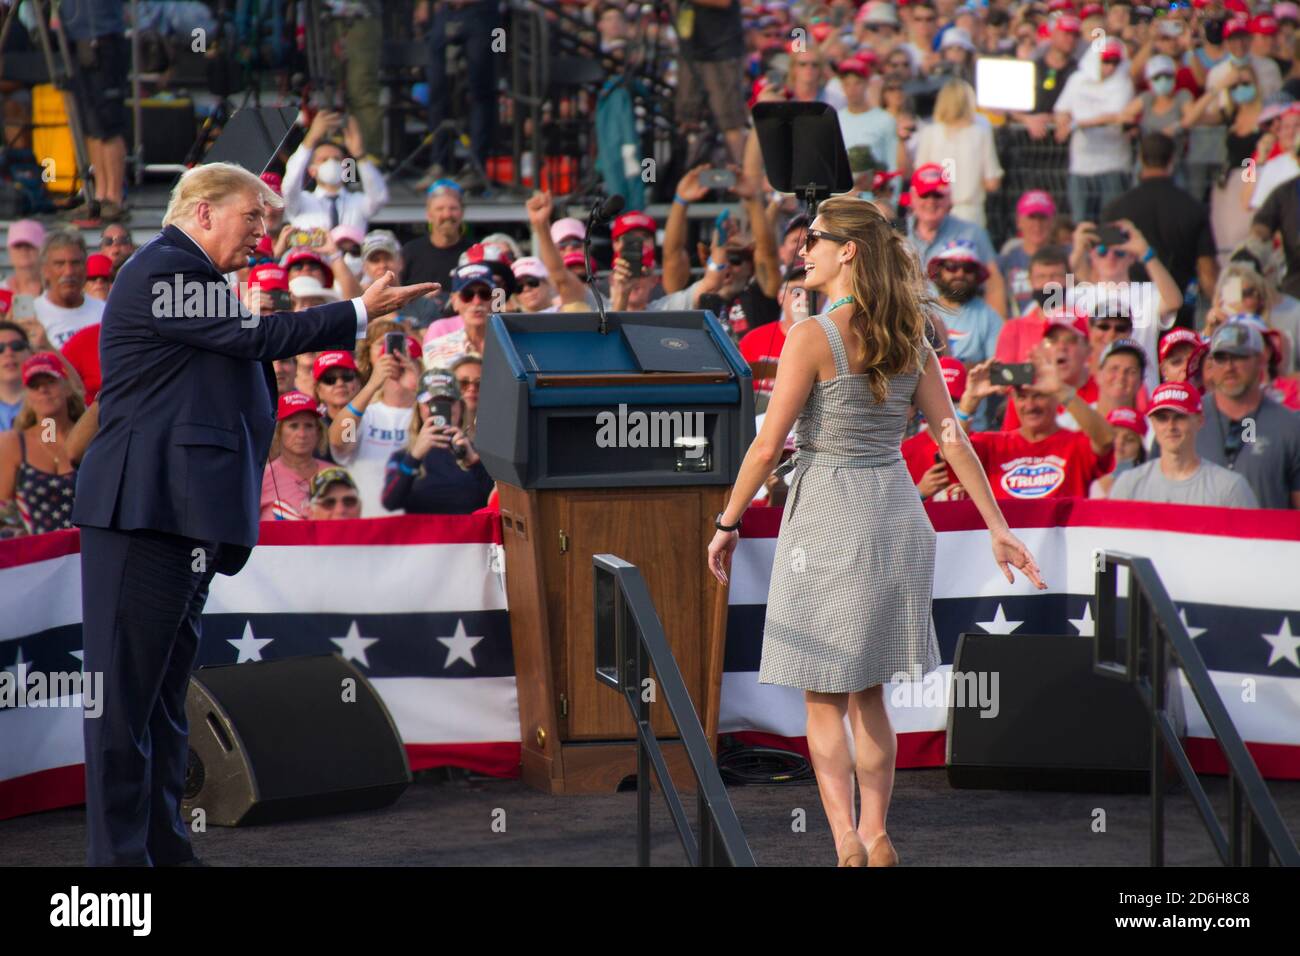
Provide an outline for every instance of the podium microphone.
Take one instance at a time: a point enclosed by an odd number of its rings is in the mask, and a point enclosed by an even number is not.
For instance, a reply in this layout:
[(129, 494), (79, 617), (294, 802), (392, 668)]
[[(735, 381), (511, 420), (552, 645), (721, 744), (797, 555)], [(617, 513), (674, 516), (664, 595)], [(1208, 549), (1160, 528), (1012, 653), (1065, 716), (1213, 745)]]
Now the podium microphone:
[(586, 232), (583, 241), (584, 260), (587, 273), (587, 282), (594, 295), (600, 319), (598, 330), (602, 335), (608, 334), (607, 317), (603, 297), (595, 283), (595, 274), (590, 255), (590, 245), (592, 229), (595, 224), (609, 221), (622, 211), (625, 202), (621, 195), (615, 194), (593, 205), (589, 213)]

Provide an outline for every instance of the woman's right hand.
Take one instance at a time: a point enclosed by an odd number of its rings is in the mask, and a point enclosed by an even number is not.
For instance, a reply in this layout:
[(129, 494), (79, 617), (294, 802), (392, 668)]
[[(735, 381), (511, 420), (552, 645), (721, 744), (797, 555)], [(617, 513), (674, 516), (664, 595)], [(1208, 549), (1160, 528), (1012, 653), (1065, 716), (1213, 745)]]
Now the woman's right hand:
[(371, 376), (367, 383), (366, 387), (372, 394), (380, 389), (385, 382), (391, 378), (396, 378), (400, 373), (399, 358), (386, 352), (378, 358), (373, 367)]
[(1045, 590), (1048, 586), (1041, 578), (1038, 566), (1028, 548), (1006, 528), (991, 533), (994, 559), (1010, 583), (1015, 583), (1009, 565), (1019, 570), (1040, 590)]
[(434, 417), (430, 416), (423, 424), (413, 444), (411, 451), (412, 456), (421, 460), (438, 444), (438, 440), (442, 437), (441, 430), (443, 426), (439, 425)]

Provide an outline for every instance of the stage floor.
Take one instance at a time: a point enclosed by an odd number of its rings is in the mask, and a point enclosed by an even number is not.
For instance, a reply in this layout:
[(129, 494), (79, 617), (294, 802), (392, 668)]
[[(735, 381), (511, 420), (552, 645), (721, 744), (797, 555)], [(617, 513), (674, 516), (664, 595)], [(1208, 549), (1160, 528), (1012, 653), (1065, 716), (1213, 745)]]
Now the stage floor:
[[(213, 866), (534, 866), (634, 866), (636, 793), (569, 797), (545, 796), (516, 781), (464, 777), (435, 770), (422, 776), (387, 810), (253, 828), (212, 828), (194, 837), (196, 851)], [(1147, 796), (952, 790), (942, 769), (898, 771), (888, 828), (906, 866), (1147, 866), (1149, 801)], [(818, 866), (836, 863), (814, 784), (732, 787), (730, 794), (759, 866)], [(78, 865), (84, 861), (84, 815), (80, 807), (0, 822), (0, 865)], [(1217, 865), (1217, 858), (1185, 792), (1178, 791), (1166, 803), (1166, 865)], [(685, 860), (661, 797), (656, 793), (652, 805), (654, 865), (684, 865)], [(1300, 832), (1300, 782), (1273, 781), (1269, 788), (1293, 834)], [(1226, 778), (1205, 776), (1202, 780), (1223, 820), (1226, 816)], [(791, 832), (794, 810), (806, 810), (807, 833)], [(1106, 833), (1091, 831), (1096, 808), (1106, 811)], [(492, 830), (503, 809), (505, 832)], [(694, 819), (694, 799), (687, 799), (688, 814)]]

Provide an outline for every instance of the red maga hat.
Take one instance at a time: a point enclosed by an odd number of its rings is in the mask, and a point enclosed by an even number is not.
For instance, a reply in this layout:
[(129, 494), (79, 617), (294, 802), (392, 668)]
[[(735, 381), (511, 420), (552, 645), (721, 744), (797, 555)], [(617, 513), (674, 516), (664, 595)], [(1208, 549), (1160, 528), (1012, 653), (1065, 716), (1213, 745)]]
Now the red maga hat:
[(283, 421), (299, 413), (311, 413), (319, 418), (321, 414), (316, 399), (296, 390), (291, 390), (281, 395), (278, 400), (277, 421)]

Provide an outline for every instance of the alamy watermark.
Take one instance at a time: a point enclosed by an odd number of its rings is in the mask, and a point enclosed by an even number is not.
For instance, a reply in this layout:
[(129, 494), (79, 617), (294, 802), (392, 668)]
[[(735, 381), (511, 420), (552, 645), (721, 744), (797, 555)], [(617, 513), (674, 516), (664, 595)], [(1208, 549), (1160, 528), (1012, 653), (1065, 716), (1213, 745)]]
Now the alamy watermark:
[[(25, 663), (19, 662), (13, 670), (0, 671), (0, 709), (27, 708), (84, 707), (86, 718), (98, 718), (103, 713), (103, 674), (99, 672), (44, 672), (29, 669)], [(81, 697), (81, 703), (73, 703), (76, 697)]]
[(980, 718), (995, 719), (1000, 712), (999, 691), (999, 671), (933, 671), (923, 676), (919, 665), (913, 665), (911, 671), (898, 671), (891, 676), (890, 705), (896, 708), (915, 707), (972, 707), (980, 711)]
[(629, 411), (627, 404), (619, 404), (617, 413), (607, 410), (598, 413), (596, 417), (598, 428), (596, 439), (599, 448), (682, 448), (687, 458), (700, 458), (707, 448), (703, 412), (659, 411), (648, 412), (637, 410)]

